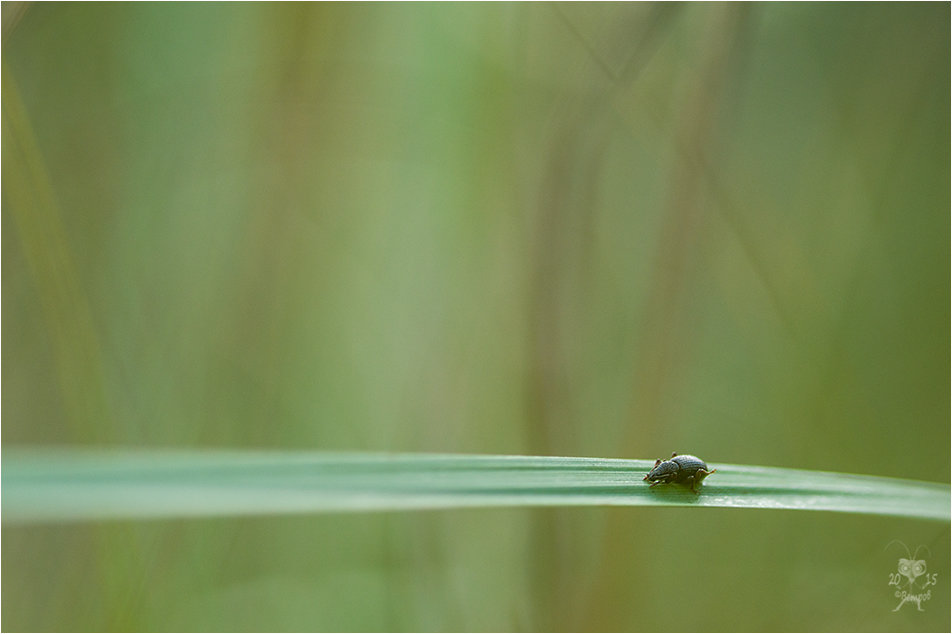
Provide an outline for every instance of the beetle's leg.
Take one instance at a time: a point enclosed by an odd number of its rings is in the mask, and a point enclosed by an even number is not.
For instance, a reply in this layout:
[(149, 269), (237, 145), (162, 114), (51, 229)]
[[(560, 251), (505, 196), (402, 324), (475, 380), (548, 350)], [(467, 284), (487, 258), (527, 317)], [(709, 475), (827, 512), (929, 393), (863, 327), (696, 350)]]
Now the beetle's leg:
[[(716, 468), (710, 471), (707, 471), (703, 469), (698, 469), (694, 477), (694, 484), (700, 484), (703, 480), (703, 479), (712, 474), (716, 472)], [(693, 490), (694, 485), (692, 485)]]
[(649, 485), (651, 486), (649, 487), (653, 487), (663, 483), (663, 481), (659, 481), (661, 480), (657, 481), (656, 481)]

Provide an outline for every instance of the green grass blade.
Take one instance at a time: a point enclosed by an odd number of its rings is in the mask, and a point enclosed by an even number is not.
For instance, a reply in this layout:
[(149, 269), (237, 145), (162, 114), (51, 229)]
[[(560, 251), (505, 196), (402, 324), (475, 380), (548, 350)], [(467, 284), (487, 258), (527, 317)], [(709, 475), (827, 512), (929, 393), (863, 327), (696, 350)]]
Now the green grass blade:
[(24, 450), (4, 451), (2, 473), (2, 515), (4, 524), (57, 521), (423, 509), (499, 506), (655, 505), (822, 510), (950, 521), (950, 486), (945, 484), (848, 474), (716, 463), (717, 473), (706, 480), (697, 495), (679, 484), (650, 488), (641, 480), (654, 461), (566, 457), (412, 454), (346, 454), (294, 452), (101, 450)]

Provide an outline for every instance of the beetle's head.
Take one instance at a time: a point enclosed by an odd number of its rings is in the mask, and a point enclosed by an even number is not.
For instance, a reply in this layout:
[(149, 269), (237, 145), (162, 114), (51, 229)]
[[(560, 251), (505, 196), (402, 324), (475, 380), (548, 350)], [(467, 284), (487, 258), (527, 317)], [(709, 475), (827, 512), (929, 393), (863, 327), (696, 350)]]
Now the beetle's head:
[(665, 479), (677, 472), (680, 468), (676, 462), (672, 461), (665, 461), (657, 460), (654, 466), (645, 477), (644, 480), (655, 481)]

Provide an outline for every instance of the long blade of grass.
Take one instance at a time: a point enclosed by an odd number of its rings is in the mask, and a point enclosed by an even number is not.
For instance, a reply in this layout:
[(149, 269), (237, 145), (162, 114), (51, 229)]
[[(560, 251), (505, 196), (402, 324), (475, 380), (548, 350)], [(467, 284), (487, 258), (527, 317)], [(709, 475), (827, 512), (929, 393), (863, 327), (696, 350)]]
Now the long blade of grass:
[(567, 457), (413, 454), (347, 454), (267, 451), (37, 450), (4, 450), (2, 470), (2, 516), (4, 524), (62, 521), (358, 511), (375, 511), (498, 506), (637, 505), (700, 506), (838, 511), (950, 521), (950, 486), (945, 484), (848, 474), (714, 463), (717, 473), (706, 480), (697, 495), (679, 484), (650, 487), (641, 480), (654, 461)]

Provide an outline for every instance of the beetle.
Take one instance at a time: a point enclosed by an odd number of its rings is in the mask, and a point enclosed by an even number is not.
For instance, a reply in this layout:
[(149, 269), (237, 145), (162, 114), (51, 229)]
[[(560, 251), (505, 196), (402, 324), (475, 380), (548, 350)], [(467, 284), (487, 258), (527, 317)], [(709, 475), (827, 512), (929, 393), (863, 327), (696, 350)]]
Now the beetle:
[(708, 470), (708, 465), (698, 457), (691, 455), (678, 455), (675, 451), (669, 460), (656, 460), (654, 467), (645, 476), (642, 480), (651, 482), (651, 487), (661, 484), (674, 483), (690, 484), (691, 491), (697, 493), (695, 486), (701, 483), (703, 479), (714, 473), (716, 469)]

